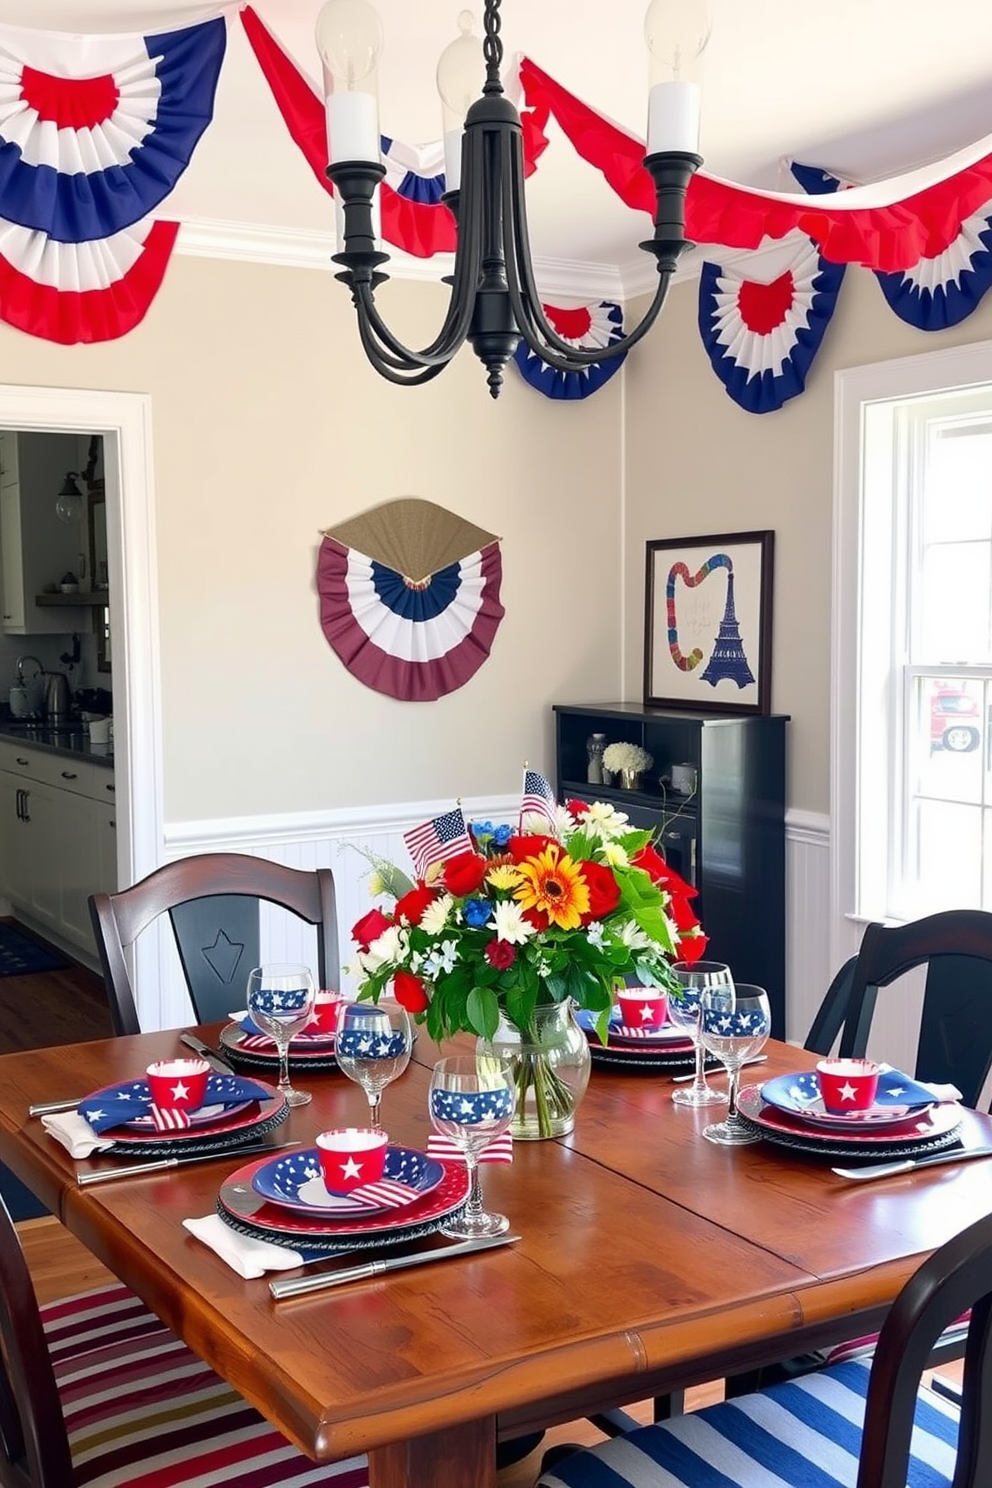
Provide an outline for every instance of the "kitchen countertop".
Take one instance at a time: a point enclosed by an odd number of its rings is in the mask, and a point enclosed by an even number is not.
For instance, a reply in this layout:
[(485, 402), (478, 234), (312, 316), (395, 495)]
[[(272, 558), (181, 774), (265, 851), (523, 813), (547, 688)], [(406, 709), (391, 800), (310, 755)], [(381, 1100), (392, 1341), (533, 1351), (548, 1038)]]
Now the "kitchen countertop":
[(60, 728), (51, 727), (43, 722), (0, 718), (0, 740), (28, 745), (33, 749), (51, 754), (78, 759), (85, 759), (113, 770), (114, 764), (113, 744), (92, 744), (82, 722), (72, 721)]

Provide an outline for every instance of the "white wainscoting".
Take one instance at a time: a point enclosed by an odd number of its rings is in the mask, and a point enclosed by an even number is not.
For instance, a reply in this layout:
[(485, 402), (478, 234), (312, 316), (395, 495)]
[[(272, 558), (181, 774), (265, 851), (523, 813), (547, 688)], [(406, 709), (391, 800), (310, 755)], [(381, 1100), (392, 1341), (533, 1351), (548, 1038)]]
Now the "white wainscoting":
[[(369, 864), (363, 853), (370, 852), (400, 864), (407, 860), (402, 832), (451, 807), (447, 800), (287, 817), (230, 819), (216, 822), (176, 823), (166, 828), (166, 856), (168, 860), (204, 851), (235, 851), (256, 854), (299, 868), (332, 867), (336, 883), (341, 957), (347, 961), (351, 955), (350, 927), (371, 907), (366, 882)], [(833, 972), (829, 964), (829, 873), (830, 839), (828, 818), (807, 813), (789, 813), (786, 831), (787, 1037), (801, 1043)], [(190, 1019), (191, 1012), (171, 934), (165, 928), (161, 934), (147, 933), (135, 973), (140, 1017), (143, 1028), (175, 1027)], [(270, 960), (313, 960), (313, 936), (309, 928), (266, 914), (262, 922), (262, 955)], [(519, 805), (519, 797), (465, 800), (464, 811), (471, 820), (511, 821)], [(347, 990), (353, 983), (346, 974), (342, 983)]]

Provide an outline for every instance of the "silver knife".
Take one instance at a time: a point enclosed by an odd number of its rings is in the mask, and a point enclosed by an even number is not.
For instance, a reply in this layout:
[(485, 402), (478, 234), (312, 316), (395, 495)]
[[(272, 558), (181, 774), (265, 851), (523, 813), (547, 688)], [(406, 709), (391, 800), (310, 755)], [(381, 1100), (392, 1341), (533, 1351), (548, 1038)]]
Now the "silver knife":
[(225, 1074), (233, 1072), (233, 1067), (225, 1054), (221, 1051), (213, 1048), (188, 1031), (184, 1031), (180, 1036), (179, 1042), (200, 1054), (215, 1070)]
[(28, 1109), (28, 1117), (36, 1117), (75, 1109), (86, 1097), (73, 1099), (45, 1102), (30, 1105)]
[(288, 1298), (327, 1288), (376, 1277), (387, 1272), (449, 1259), (511, 1244), (520, 1239), (519, 1235), (508, 1233), (493, 1237), (462, 1242), (440, 1249), (419, 1252), (406, 1256), (376, 1260), (328, 1273), (299, 1278), (277, 1279), (269, 1283), (270, 1294), (277, 1300)]
[(831, 1168), (832, 1172), (844, 1178), (855, 1181), (867, 1181), (892, 1176), (925, 1167), (965, 1162), (975, 1158), (992, 1157), (992, 1146), (974, 1149), (945, 1152), (919, 1158), (871, 1165), (859, 1168)]
[(274, 1153), (301, 1146), (301, 1141), (292, 1141), (279, 1144), (265, 1143), (233, 1148), (218, 1152), (151, 1160), (144, 1163), (122, 1165), (109, 1169), (77, 1174), (77, 1186), (85, 1186), (113, 1180), (122, 1177), (136, 1176), (161, 1170), (204, 1162), (221, 1160), (227, 1157), (239, 1157), (260, 1153)]

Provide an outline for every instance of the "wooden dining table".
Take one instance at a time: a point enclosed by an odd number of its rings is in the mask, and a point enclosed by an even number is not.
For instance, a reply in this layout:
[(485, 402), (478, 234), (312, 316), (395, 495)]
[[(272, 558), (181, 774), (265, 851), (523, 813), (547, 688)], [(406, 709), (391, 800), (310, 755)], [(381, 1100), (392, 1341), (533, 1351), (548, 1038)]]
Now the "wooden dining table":
[[(519, 1240), (503, 1248), (276, 1302), (265, 1279), (244, 1280), (182, 1226), (183, 1219), (214, 1213), (220, 1181), (245, 1161), (233, 1152), (205, 1162), (80, 1188), (76, 1173), (114, 1166), (113, 1157), (75, 1162), (27, 1111), (30, 1103), (87, 1095), (109, 1083), (138, 1077), (152, 1060), (180, 1053), (177, 1030), (0, 1056), (0, 1157), (99, 1258), (310, 1457), (325, 1462), (368, 1451), (371, 1488), (494, 1488), (496, 1440), (664, 1393), (877, 1328), (898, 1289), (929, 1251), (992, 1208), (991, 1161), (978, 1159), (869, 1183), (852, 1183), (832, 1174), (829, 1162), (760, 1143), (734, 1148), (715, 1146), (700, 1135), (715, 1111), (673, 1106), (671, 1078), (665, 1073), (595, 1068), (569, 1138), (515, 1144), (513, 1163), (484, 1165), (486, 1204), (508, 1215)], [(365, 1122), (364, 1095), (334, 1071), (295, 1080), (314, 1095), (274, 1135), (310, 1144), (318, 1130)], [(423, 1149), (428, 1139), (427, 1086), (436, 1049), (421, 1033), (409, 1069), (383, 1096), (383, 1121), (394, 1142)], [(814, 1056), (774, 1042), (756, 1079), (811, 1067)], [(991, 1118), (966, 1111), (961, 1135), (968, 1146), (992, 1143)], [(216, 1043), (216, 1026), (199, 1032)]]

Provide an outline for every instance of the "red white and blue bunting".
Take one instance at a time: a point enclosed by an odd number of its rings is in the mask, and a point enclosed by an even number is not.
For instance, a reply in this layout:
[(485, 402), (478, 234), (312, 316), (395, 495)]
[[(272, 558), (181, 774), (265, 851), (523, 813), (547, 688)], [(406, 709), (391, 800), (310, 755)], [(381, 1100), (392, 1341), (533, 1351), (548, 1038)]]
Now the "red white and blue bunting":
[[(917, 329), (933, 332), (959, 324), (975, 310), (992, 283), (992, 200), (991, 196), (979, 211), (961, 222), (955, 237), (942, 251), (923, 258), (905, 270), (891, 273), (874, 270), (885, 300), (900, 318)], [(853, 188), (830, 172), (791, 161), (790, 168), (797, 181), (812, 194), (828, 194)]]
[[(514, 359), (522, 377), (532, 387), (547, 397), (558, 400), (582, 399), (597, 391), (610, 379), (624, 362), (626, 353), (589, 366), (578, 372), (563, 372), (550, 366), (534, 353), (521, 341), (514, 354)], [(556, 332), (576, 348), (587, 349), (604, 348), (618, 341), (623, 336), (623, 310), (618, 303), (607, 301), (598, 302), (571, 308), (543, 305), (544, 312)]]
[(704, 263), (700, 278), (698, 316), (701, 338), (715, 372), (731, 398), (749, 413), (762, 414), (777, 410), (805, 389), (805, 380), (833, 314), (846, 266), (827, 263), (811, 240), (799, 234), (784, 265), (780, 254), (776, 256), (776, 277), (760, 281), (737, 264)]
[(177, 223), (155, 221), (153, 214), (174, 188), (212, 116), (215, 90), (226, 45), (225, 21), (216, 19), (194, 27), (148, 36), (83, 36), (0, 28), (0, 318), (26, 332), (64, 343), (107, 340), (124, 334), (140, 322), (160, 285), (178, 232)]
[(404, 497), (325, 532), (318, 556), (317, 580), (321, 625), (326, 638), (348, 671), (369, 688), (404, 701), (433, 701), (465, 685), (487, 658), (505, 610), (499, 601), (502, 571), (498, 539), (432, 503)]

